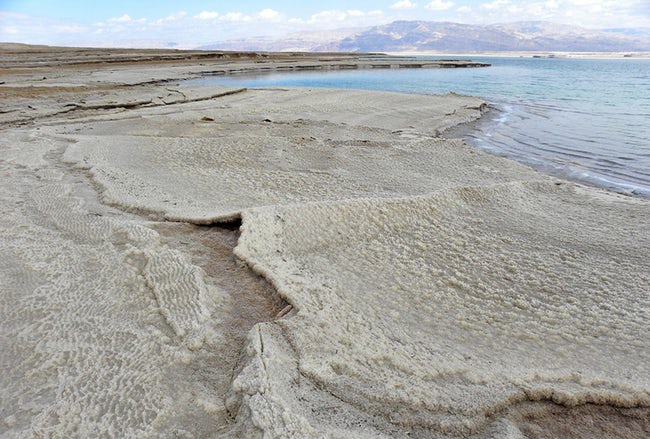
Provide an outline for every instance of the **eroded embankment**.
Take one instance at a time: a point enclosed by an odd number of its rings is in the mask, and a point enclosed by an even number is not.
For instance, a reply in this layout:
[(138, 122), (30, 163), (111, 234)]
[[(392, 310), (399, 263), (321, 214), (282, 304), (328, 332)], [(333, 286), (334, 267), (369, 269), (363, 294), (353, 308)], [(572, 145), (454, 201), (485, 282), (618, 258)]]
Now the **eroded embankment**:
[(233, 251), (239, 239), (241, 220), (235, 220), (228, 223), (220, 223), (207, 226), (173, 222), (161, 222), (149, 223), (149, 227), (155, 230), (168, 245), (189, 256), (192, 264), (201, 268), (211, 283), (230, 298), (232, 305), (226, 319), (219, 322), (219, 330), (226, 343), (219, 349), (223, 351), (218, 364), (214, 364), (214, 369), (222, 371), (232, 371), (228, 380), (221, 382), (219, 388), (228, 389), (241, 356), (244, 350), (248, 333), (255, 324), (272, 320), (281, 317), (289, 311), (288, 304), (263, 277), (248, 268), (242, 261), (235, 257)]
[(0, 99), (4, 103), (0, 115), (0, 127), (12, 127), (37, 124), (55, 123), (63, 117), (69, 120), (92, 117), (111, 117), (118, 113), (133, 109), (172, 106), (184, 103), (199, 102), (244, 92), (245, 88), (232, 87), (198, 88), (183, 87), (173, 84), (161, 86), (139, 84), (128, 86), (124, 85), (120, 86), (102, 85), (92, 87), (84, 86), (23, 86), (13, 87), (7, 86), (0, 88)]

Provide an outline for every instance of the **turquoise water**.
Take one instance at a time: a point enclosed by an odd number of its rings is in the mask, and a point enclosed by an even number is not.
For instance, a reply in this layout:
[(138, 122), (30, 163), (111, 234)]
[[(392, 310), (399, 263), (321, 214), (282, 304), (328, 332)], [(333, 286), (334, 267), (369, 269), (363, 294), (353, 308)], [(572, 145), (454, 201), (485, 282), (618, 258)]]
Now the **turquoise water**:
[(533, 166), (545, 172), (631, 194), (650, 197), (650, 60), (631, 59), (611, 60), (551, 58), (494, 58), (472, 57), (473, 60), (492, 63), (492, 67), (473, 69), (430, 69), (370, 70), (268, 74), (261, 76), (236, 76), (203, 78), (193, 83), (240, 85), (249, 87), (292, 86), (376, 90), (431, 94), (453, 92), (483, 97), (490, 103), (493, 110), (471, 130), (463, 132), (466, 140), (474, 146)]

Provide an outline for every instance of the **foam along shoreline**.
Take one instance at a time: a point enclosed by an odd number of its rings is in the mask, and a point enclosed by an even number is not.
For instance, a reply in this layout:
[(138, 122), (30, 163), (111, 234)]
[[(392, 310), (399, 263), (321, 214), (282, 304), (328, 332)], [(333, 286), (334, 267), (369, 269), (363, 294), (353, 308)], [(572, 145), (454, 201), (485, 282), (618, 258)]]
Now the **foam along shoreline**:
[[(643, 335), (649, 331), (649, 202), (540, 175), (529, 168), (444, 138), (444, 130), (481, 116), (483, 101), (459, 95), (423, 96), (318, 89), (208, 90), (168, 84), (127, 86), (110, 82), (120, 76), (140, 85), (151, 71), (130, 66), (85, 71), (52, 68), (48, 86), (69, 87), (87, 74), (101, 79), (102, 91), (80, 90), (6, 98), (32, 105), (30, 126), (8, 115), (0, 143), (7, 182), (0, 187), (3, 220), (1, 280), (9, 294), (2, 296), (3, 371), (2, 434), (24, 436), (78, 432), (123, 436), (312, 437), (572, 437), (646, 437), (650, 420), (650, 357)], [(274, 308), (250, 330), (246, 349), (228, 343), (231, 328), (250, 305), (239, 280), (225, 288), (227, 269), (208, 265), (216, 237), (170, 221), (206, 224), (242, 218), (241, 233), (234, 254), (270, 282), (291, 307)], [(194, 61), (157, 67), (162, 78), (195, 69)], [(93, 100), (109, 105), (66, 112), (54, 111), (65, 103)]]
[[(445, 136), (455, 138), (462, 138), (470, 145), (493, 154), (497, 154), (531, 167), (545, 174), (587, 185), (608, 190), (625, 195), (646, 198), (650, 198), (650, 190), (641, 185), (624, 180), (592, 170), (587, 171), (581, 167), (573, 167), (565, 162), (558, 162), (542, 156), (536, 155), (532, 150), (522, 150), (516, 147), (496, 148), (491, 144), (491, 137), (513, 114), (514, 108), (510, 105), (500, 105), (490, 104), (487, 114), (473, 122), (457, 126), (446, 132)], [(526, 119), (529, 115), (516, 114), (518, 118)]]

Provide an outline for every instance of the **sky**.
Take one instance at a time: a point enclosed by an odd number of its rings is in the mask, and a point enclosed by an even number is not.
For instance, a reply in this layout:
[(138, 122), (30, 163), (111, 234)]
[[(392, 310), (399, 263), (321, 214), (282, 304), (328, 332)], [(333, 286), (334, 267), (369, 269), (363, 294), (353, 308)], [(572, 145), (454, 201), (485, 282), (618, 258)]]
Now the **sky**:
[(91, 1), (87, 0), (0, 0), (0, 41), (36, 44), (111, 47), (167, 47), (190, 48), (231, 39), (282, 35), (295, 32), (364, 27), (383, 24), (398, 20), (450, 21), (469, 24), (486, 24), (541, 20), (592, 28), (618, 28), (639, 27), (650, 28), (650, 0), (402, 0), (374, 1), (364, 0), (301, 2), (283, 0), (225, 1), (191, 0), (182, 1), (116, 0)]

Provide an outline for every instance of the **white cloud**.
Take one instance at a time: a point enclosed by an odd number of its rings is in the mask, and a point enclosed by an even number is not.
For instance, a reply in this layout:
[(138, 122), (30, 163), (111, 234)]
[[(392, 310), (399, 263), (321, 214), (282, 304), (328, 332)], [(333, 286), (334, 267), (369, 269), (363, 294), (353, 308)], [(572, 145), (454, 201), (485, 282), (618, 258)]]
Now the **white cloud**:
[(314, 14), (306, 20), (298, 19), (289, 19), (288, 23), (293, 24), (297, 30), (304, 30), (296, 27), (303, 23), (310, 26), (313, 29), (326, 29), (333, 30), (348, 27), (352, 27), (371, 26), (386, 23), (383, 11), (379, 10), (366, 11), (360, 10), (325, 10)]
[(177, 22), (183, 19), (187, 16), (187, 13), (183, 11), (179, 11), (165, 18), (161, 18), (155, 21), (156, 24), (160, 25), (166, 23), (170, 23)]
[(392, 9), (413, 9), (417, 7), (417, 5), (409, 0), (401, 0), (389, 6)]
[(598, 4), (602, 1), (598, 0), (565, 0), (565, 3), (570, 4), (581, 6), (589, 5)]
[(168, 21), (177, 21), (182, 19), (187, 16), (187, 13), (183, 11), (180, 11), (170, 15), (163, 20)]
[(81, 38), (85, 38), (92, 32), (92, 28), (83, 24), (66, 20), (51, 19), (4, 11), (0, 11), (0, 41), (4, 41), (31, 44), (68, 45), (74, 44)]
[(346, 12), (338, 10), (326, 10), (315, 14), (310, 17), (309, 23), (326, 23), (341, 22), (345, 20), (347, 16)]
[(247, 22), (251, 20), (251, 17), (239, 12), (230, 12), (220, 17), (221, 22), (222, 21), (231, 22)]
[(438, 0), (433, 0), (425, 6), (428, 9), (438, 11), (442, 11), (447, 10), (454, 6), (454, 3), (450, 1)]
[(67, 24), (65, 25), (57, 25), (53, 27), (54, 31), (60, 33), (64, 33), (77, 34), (85, 31), (87, 29), (83, 26), (74, 24)]
[(114, 18), (109, 18), (107, 21), (107, 22), (112, 23), (125, 23), (131, 21), (131, 17), (127, 14), (125, 14), (120, 17)]
[(282, 16), (279, 12), (269, 8), (263, 10), (257, 15), (261, 18), (265, 20), (276, 20), (278, 19)]
[(650, 19), (650, 8), (647, 0), (482, 0), (470, 8), (468, 1), (450, 0), (392, 0), (393, 5), (414, 6), (417, 2), (419, 9), (365, 10), (355, 9), (325, 10), (310, 16), (288, 16), (268, 7), (250, 15), (235, 11), (224, 14), (209, 10), (197, 11), (189, 16), (183, 11), (165, 17), (155, 16), (155, 11), (146, 18), (135, 19), (127, 14), (106, 19), (95, 24), (86, 24), (65, 20), (48, 19), (0, 11), (0, 41), (11, 41), (37, 44), (113, 46), (135, 45), (136, 41), (148, 47), (162, 47), (170, 42), (178, 43), (178, 47), (192, 48), (209, 42), (222, 41), (233, 38), (245, 38), (254, 35), (278, 35), (306, 30), (327, 30), (378, 25), (398, 19), (439, 19), (478, 24), (505, 23), (526, 20), (543, 20), (592, 28), (622, 27), (646, 27)]
[(350, 17), (362, 17), (366, 14), (362, 11), (358, 10), (348, 10), (347, 13)]
[(491, 2), (480, 5), (482, 9), (491, 10), (496, 10), (508, 5), (510, 3), (509, 0), (495, 0)]
[(554, 0), (549, 0), (544, 3), (544, 6), (549, 9), (557, 9), (559, 8), (559, 4), (558, 1)]
[(650, 7), (648, 7), (648, 0), (527, 0), (523, 1), (507, 0), (486, 0), (480, 7), (480, 13), (476, 8), (473, 12), (463, 11), (462, 19), (467, 22), (487, 24), (492, 23), (507, 23), (517, 21), (529, 21), (540, 20), (590, 28), (627, 27), (648, 27), (647, 23), (650, 22)]
[(20, 31), (19, 31), (18, 27), (14, 26), (5, 26), (7, 27), (0, 28), (0, 32), (12, 35), (19, 34)]
[(219, 13), (214, 11), (203, 11), (193, 17), (202, 20), (206, 20), (215, 19), (219, 17)]

